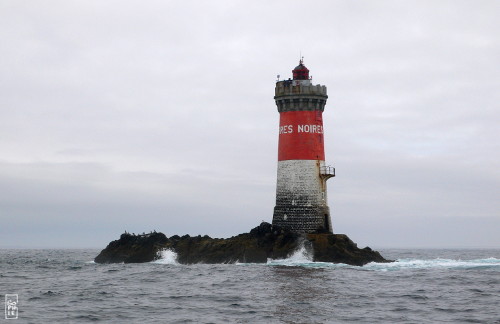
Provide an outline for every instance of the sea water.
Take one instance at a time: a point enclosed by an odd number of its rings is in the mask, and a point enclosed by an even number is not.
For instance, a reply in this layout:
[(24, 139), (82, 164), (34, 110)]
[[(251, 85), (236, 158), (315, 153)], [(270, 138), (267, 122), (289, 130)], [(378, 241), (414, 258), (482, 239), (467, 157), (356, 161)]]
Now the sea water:
[(86, 323), (96, 321), (106, 323), (370, 323), (500, 323), (500, 249), (462, 250), (413, 250), (393, 249), (379, 250), (385, 258), (397, 260), (393, 263), (371, 263), (361, 267), (312, 261), (305, 249), (301, 249), (286, 260), (270, 260), (265, 264), (201, 264), (187, 265), (177, 264), (175, 252), (164, 250), (162, 260), (140, 264), (95, 264), (92, 260), (100, 250), (0, 250), (0, 295), (17, 294), (18, 320), (8, 320), (12, 323)]

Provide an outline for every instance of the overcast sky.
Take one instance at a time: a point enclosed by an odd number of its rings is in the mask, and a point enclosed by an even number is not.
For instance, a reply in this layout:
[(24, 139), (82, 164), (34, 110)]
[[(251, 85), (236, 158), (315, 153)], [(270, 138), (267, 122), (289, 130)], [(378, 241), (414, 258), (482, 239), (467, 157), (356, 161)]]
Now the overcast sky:
[(302, 54), (315, 83), (327, 86), (329, 97), (324, 114), (326, 161), (336, 167), (337, 177), (327, 181), (334, 232), (347, 234), (362, 247), (500, 247), (500, 41), (500, 1), (126, 1), (37, 1), (1, 0), (0, 13), (0, 247), (55, 248), (104, 247), (126, 230), (137, 233), (159, 230), (167, 235), (184, 234), (228, 237), (250, 230), (263, 220), (271, 222), (275, 198), (279, 114), (273, 99), (276, 74), (288, 79)]

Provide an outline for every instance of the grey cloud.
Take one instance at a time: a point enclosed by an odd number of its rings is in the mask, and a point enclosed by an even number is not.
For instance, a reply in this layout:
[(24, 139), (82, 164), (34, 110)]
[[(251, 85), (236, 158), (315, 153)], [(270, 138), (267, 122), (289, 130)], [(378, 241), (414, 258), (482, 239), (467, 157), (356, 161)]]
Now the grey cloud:
[[(497, 35), (500, 25), (496, 1), (388, 1), (378, 2), (318, 1), (306, 6), (301, 1), (278, 1), (270, 3), (222, 1), (210, 2), (74, 2), (54, 1), (46, 3), (3, 2), (0, 7), (0, 220), (18, 220), (1, 230), (0, 246), (70, 246), (101, 246), (124, 230), (139, 232), (155, 229), (166, 232), (231, 236), (272, 217), (276, 172), (278, 115), (273, 100), (275, 74), (288, 78), (302, 51), (315, 82), (328, 86), (329, 98), (324, 116), (327, 161), (336, 164), (338, 176), (328, 184), (334, 227), (366, 244), (389, 246), (419, 246), (419, 239), (433, 237), (426, 242), (434, 246), (462, 245), (456, 237), (474, 229), (465, 246), (499, 246), (499, 238), (489, 234), (493, 225), (500, 223), (497, 199), (500, 186), (497, 165), (500, 150), (497, 129), (500, 75), (497, 65), (500, 48)], [(66, 233), (54, 239), (57, 231)]]

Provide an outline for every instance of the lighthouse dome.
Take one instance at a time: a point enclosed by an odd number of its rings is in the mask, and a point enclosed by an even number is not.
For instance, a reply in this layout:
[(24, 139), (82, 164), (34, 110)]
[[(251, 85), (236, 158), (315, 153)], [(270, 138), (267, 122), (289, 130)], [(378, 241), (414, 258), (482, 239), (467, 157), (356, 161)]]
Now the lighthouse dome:
[(305, 65), (303, 65), (303, 61), (301, 60), (300, 59), (299, 65), (294, 68), (294, 70), (292, 70), (294, 80), (308, 80), (309, 78), (309, 71)]

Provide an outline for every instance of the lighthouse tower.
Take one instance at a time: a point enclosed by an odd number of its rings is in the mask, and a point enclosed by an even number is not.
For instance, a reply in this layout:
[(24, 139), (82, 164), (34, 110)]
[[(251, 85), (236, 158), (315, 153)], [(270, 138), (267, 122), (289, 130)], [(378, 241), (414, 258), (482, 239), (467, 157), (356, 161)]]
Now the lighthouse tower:
[(274, 98), (280, 115), (279, 134), (276, 203), (273, 216), (273, 224), (300, 233), (310, 233), (318, 230), (332, 232), (332, 226), (327, 199), (327, 190), (326, 181), (330, 178), (335, 176), (335, 168), (325, 165), (324, 140), (324, 130), (322, 116), (328, 96), (326, 86), (318, 85), (313, 85), (309, 76), (309, 70), (304, 66), (302, 58), (293, 71), (293, 79), (277, 81)]

